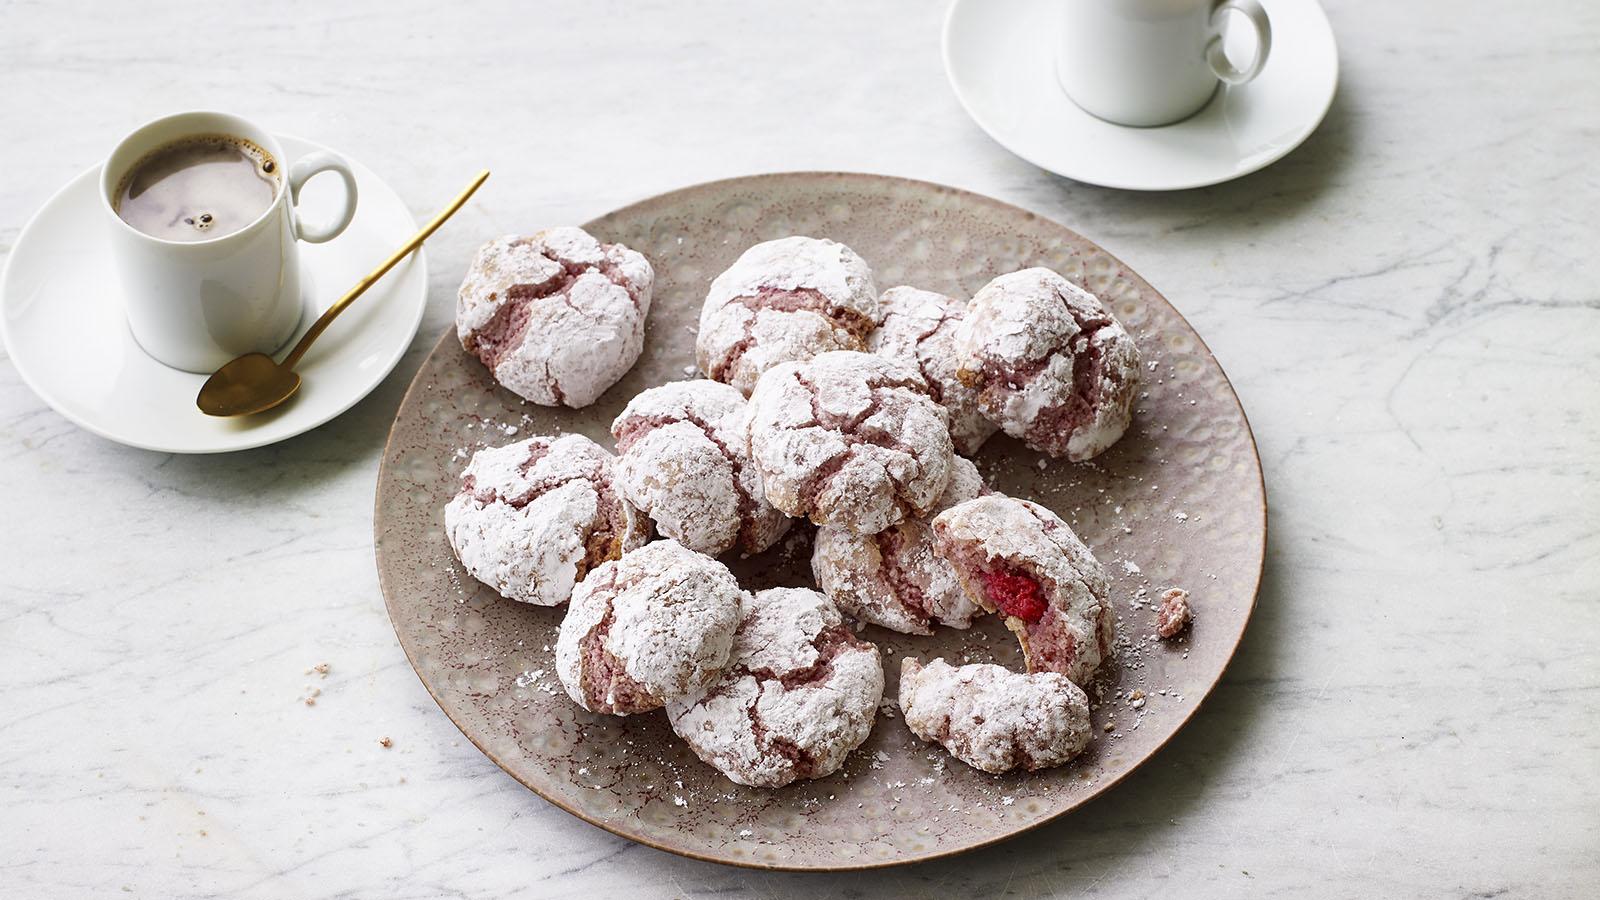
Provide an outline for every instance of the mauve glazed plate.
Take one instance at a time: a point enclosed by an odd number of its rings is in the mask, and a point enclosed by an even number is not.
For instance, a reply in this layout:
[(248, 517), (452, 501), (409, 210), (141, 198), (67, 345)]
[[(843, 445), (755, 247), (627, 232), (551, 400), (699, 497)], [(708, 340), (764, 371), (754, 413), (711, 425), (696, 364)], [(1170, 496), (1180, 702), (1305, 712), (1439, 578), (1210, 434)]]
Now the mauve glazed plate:
[[(684, 856), (757, 868), (833, 870), (904, 864), (982, 847), (1050, 821), (1110, 788), (1156, 752), (1196, 711), (1233, 654), (1252, 611), (1263, 562), (1266, 508), (1259, 459), (1242, 409), (1222, 370), (1191, 327), (1152, 287), (1096, 245), (1059, 224), (986, 197), (923, 182), (868, 175), (799, 173), (733, 179), (679, 190), (610, 213), (585, 226), (604, 240), (625, 243), (649, 256), (658, 276), (644, 353), (632, 371), (590, 408), (576, 411), (536, 407), (499, 388), (447, 332), (418, 372), (396, 418), (379, 474), (375, 518), (376, 559), (387, 607), (405, 652), (434, 699), (469, 739), (512, 776), (547, 800), (608, 831)], [(540, 433), (581, 432), (610, 447), (608, 424), (636, 392), (692, 373), (694, 328), (709, 281), (750, 244), (793, 234), (832, 238), (852, 246), (872, 264), (879, 289), (906, 283), (966, 298), (997, 274), (1036, 264), (1055, 269), (1103, 298), (1137, 339), (1148, 368), (1133, 427), (1122, 441), (1089, 465), (1050, 460), (998, 435), (974, 460), (995, 489), (1049, 505), (1070, 523), (1107, 566), (1118, 617), (1118, 650), (1101, 675), (1092, 747), (1069, 766), (1032, 774), (986, 775), (913, 738), (889, 702), (866, 743), (831, 777), (774, 790), (740, 788), (701, 762), (672, 733), (663, 713), (617, 718), (587, 713), (567, 699), (553, 672), (552, 650), (563, 611), (502, 600), (458, 566), (443, 535), (442, 512), (472, 451)], [(993, 616), (966, 632), (945, 629), (930, 637), (905, 636), (869, 626), (862, 634), (883, 651), (890, 701), (904, 654), (1021, 666), (1017, 643)], [(813, 584), (809, 569), (810, 528), (797, 526), (786, 541), (762, 556), (729, 562), (748, 588)], [(1154, 597), (1172, 585), (1191, 591), (1197, 624), (1180, 643), (1154, 641)]]

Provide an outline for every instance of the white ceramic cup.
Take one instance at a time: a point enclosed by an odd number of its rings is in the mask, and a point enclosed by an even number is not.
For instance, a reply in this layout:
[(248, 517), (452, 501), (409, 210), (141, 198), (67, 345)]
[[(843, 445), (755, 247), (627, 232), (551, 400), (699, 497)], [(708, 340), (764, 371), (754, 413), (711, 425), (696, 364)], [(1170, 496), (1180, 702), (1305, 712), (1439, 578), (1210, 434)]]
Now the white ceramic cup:
[[(210, 372), (237, 356), (251, 352), (273, 353), (296, 332), (303, 310), (297, 240), (319, 243), (336, 238), (354, 218), (357, 196), (355, 177), (345, 161), (332, 153), (314, 152), (290, 163), (272, 134), (239, 117), (215, 112), (186, 112), (155, 120), (124, 138), (111, 153), (101, 171), (101, 195), (129, 325), (139, 345), (152, 357), (171, 367), (193, 372)], [(184, 138), (220, 134), (248, 140), (271, 156), (281, 173), (272, 203), (259, 217), (238, 231), (195, 242), (169, 241), (143, 233), (120, 218), (114, 204), (126, 174), (153, 150)], [(296, 205), (303, 185), (323, 170), (337, 173), (343, 181), (343, 206), (330, 224), (309, 224), (301, 220)]]
[[(1056, 71), (1061, 86), (1073, 101), (1090, 114), (1113, 123), (1134, 126), (1159, 126), (1185, 119), (1205, 106), (1220, 84), (1241, 85), (1257, 76), (1267, 60), (1271, 45), (1269, 19), (1257, 0), (1061, 0), (1063, 18)], [(1224, 51), (1223, 30), (1230, 18), (1246, 22), (1255, 32), (1256, 50), (1249, 64), (1241, 69), (1233, 64)]]

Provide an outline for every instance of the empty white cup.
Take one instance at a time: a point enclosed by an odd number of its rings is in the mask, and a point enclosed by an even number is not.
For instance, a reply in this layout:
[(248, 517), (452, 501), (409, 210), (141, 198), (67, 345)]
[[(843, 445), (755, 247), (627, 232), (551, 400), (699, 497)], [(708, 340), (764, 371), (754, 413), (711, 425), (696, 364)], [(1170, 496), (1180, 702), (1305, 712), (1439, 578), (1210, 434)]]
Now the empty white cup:
[[(1063, 18), (1056, 70), (1061, 87), (1078, 106), (1103, 120), (1130, 126), (1160, 126), (1184, 119), (1204, 108), (1220, 84), (1241, 85), (1257, 76), (1266, 62), (1271, 47), (1269, 19), (1257, 0), (1061, 0)], [(1255, 31), (1256, 47), (1248, 66), (1235, 67), (1224, 52), (1223, 31), (1230, 17), (1246, 23)]]

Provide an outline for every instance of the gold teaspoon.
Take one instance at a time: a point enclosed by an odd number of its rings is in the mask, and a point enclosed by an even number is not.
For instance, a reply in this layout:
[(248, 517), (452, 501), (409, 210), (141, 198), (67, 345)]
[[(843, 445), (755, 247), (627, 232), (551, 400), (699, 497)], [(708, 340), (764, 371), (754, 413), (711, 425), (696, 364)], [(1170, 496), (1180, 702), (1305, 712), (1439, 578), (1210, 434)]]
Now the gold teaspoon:
[(257, 352), (235, 358), (214, 372), (203, 385), (197, 397), (197, 407), (207, 415), (225, 417), (255, 414), (276, 407), (291, 397), (299, 388), (302, 379), (293, 369), (313, 343), (346, 308), (393, 267), (419, 246), (459, 209), (486, 180), (490, 173), (485, 169), (459, 195), (401, 247), (323, 313), (282, 361), (277, 363), (268, 355)]

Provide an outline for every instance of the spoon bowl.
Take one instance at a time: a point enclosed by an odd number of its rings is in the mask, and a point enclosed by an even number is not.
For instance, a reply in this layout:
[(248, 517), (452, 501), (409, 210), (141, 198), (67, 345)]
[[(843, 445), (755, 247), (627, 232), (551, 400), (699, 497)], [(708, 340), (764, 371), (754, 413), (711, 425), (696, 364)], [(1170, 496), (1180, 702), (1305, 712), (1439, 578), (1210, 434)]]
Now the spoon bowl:
[(301, 383), (300, 375), (262, 353), (252, 353), (235, 358), (213, 373), (203, 385), (197, 399), (198, 408), (207, 415), (227, 417), (259, 413), (282, 404), (297, 391)]

